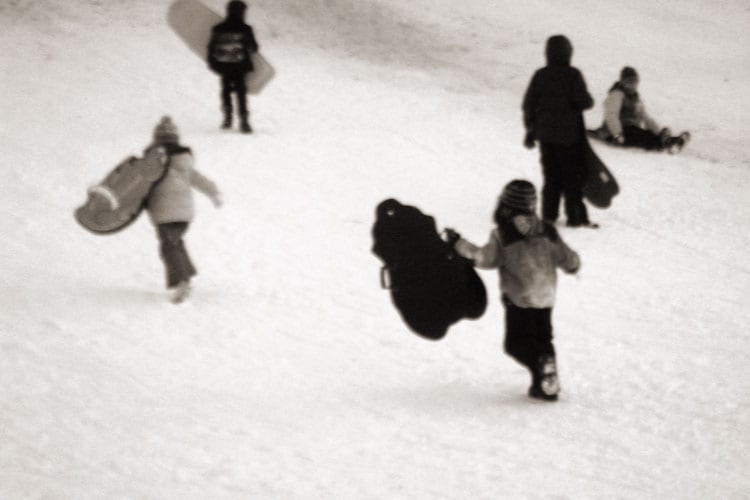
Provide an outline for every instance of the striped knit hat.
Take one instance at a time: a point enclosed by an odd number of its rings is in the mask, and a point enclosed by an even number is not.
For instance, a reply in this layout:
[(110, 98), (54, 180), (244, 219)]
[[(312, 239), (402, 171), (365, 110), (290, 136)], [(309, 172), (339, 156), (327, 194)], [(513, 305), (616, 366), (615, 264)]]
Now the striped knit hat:
[(168, 143), (177, 144), (179, 140), (178, 129), (169, 116), (164, 116), (154, 129), (153, 138), (154, 142), (158, 144), (166, 144)]
[(522, 213), (533, 214), (535, 211), (537, 200), (537, 195), (534, 185), (528, 181), (516, 179), (508, 183), (504, 188), (500, 197), (500, 203), (512, 209), (517, 210)]

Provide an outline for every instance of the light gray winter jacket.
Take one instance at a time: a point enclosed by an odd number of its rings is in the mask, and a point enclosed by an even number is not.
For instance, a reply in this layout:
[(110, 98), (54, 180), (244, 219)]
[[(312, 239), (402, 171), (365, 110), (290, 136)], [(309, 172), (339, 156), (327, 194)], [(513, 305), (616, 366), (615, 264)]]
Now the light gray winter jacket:
[(639, 128), (646, 129), (656, 134), (660, 133), (660, 127), (656, 121), (646, 112), (644, 103), (636, 93), (634, 96), (629, 96), (620, 88), (614, 87), (608, 94), (603, 103), (604, 113), (604, 126), (612, 137), (623, 135), (623, 127), (628, 126), (635, 126)]
[(580, 260), (578, 254), (566, 245), (552, 225), (543, 223), (535, 216), (527, 216), (518, 224), (512, 222), (491, 232), (489, 240), (484, 246), (479, 247), (464, 239), (459, 239), (455, 246), (457, 252), (463, 256), (473, 260), (476, 267), (488, 269), (498, 267), (500, 275), (500, 287), (502, 295), (519, 308), (548, 308), (554, 306), (557, 280), (556, 268), (560, 266), (565, 272), (576, 273), (580, 266)]
[(218, 204), (219, 191), (213, 182), (193, 168), (193, 157), (189, 148), (178, 147), (169, 152), (170, 159), (166, 174), (162, 180), (154, 187), (147, 201), (147, 209), (151, 219), (155, 225), (173, 222), (191, 222), (194, 216), (194, 204), (192, 187), (203, 193)]

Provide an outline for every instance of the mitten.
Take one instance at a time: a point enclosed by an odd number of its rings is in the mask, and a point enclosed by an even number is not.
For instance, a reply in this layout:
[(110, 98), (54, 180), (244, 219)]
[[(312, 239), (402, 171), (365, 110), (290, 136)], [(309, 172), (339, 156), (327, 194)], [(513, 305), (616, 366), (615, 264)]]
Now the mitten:
[(528, 149), (533, 149), (535, 145), (535, 138), (533, 132), (529, 131), (528, 131), (525, 136), (524, 141), (524, 146)]
[(461, 238), (460, 234), (454, 230), (450, 228), (445, 228), (444, 233), (445, 233), (446, 241), (451, 247), (454, 247), (455, 243)]

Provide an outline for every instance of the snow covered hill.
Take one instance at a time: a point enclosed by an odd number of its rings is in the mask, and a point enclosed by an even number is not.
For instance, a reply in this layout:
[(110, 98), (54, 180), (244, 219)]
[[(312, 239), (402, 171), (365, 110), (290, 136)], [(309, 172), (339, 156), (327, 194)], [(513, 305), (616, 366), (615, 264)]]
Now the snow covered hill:
[[(750, 169), (748, 108), (750, 7), (744, 2), (578, 1), (574, 5), (543, 1), (256, 0), (248, 13), (265, 54), (278, 70), (277, 78), (251, 105), (256, 135), (221, 132), (217, 78), (165, 27), (166, 1), (10, 0), (0, 4), (0, 108), (3, 155), (0, 233), (3, 276), (0, 296), (0, 498), (358, 498), (748, 498), (750, 492), (747, 427), (750, 422), (749, 309)], [(492, 302), (483, 319), (459, 323), (442, 342), (427, 342), (408, 332), (378, 282), (380, 261), (370, 252), (374, 206), (388, 196), (419, 206), (474, 241), (483, 242), (491, 228), (490, 215), (502, 184), (519, 176), (541, 184), (537, 152), (522, 148), (520, 98), (532, 72), (542, 64), (545, 39), (564, 32), (575, 44), (574, 60), (599, 104), (623, 65), (638, 67), (648, 108), (664, 124), (693, 131), (694, 140), (676, 157), (595, 147), (620, 180), (622, 191), (609, 211), (590, 210), (601, 230), (560, 230), (584, 261), (579, 277), (561, 277), (554, 321), (563, 394), (554, 405), (528, 401), (525, 371), (502, 353), (502, 316), (495, 272), (482, 272)], [(176, 307), (167, 301), (154, 231), (146, 217), (116, 236), (94, 236), (77, 227), (71, 211), (85, 200), (85, 189), (126, 156), (139, 153), (161, 115), (170, 114), (196, 155), (197, 167), (224, 190), (225, 206), (217, 211), (201, 196), (186, 242), (200, 272), (191, 301)], [(585, 115), (590, 125), (602, 119), (599, 105)]]

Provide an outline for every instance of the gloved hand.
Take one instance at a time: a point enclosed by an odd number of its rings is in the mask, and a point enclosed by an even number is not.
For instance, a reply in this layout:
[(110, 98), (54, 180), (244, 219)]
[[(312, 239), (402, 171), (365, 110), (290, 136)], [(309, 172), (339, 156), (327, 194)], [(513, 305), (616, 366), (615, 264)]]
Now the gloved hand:
[(222, 195), (218, 192), (211, 196), (211, 200), (214, 205), (216, 208), (220, 208), (223, 204)]
[(533, 132), (529, 131), (528, 131), (525, 136), (524, 141), (524, 146), (528, 149), (533, 149), (535, 146), (535, 138)]
[(461, 235), (457, 232), (451, 228), (445, 228), (444, 230), (446, 241), (451, 247), (454, 247), (455, 243), (461, 238)]

